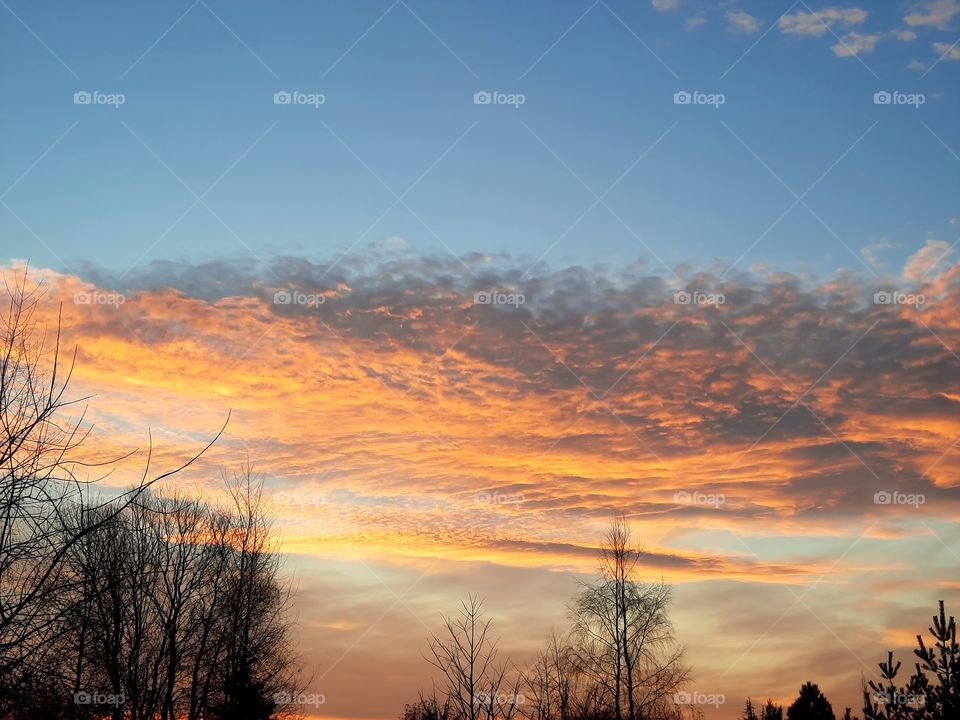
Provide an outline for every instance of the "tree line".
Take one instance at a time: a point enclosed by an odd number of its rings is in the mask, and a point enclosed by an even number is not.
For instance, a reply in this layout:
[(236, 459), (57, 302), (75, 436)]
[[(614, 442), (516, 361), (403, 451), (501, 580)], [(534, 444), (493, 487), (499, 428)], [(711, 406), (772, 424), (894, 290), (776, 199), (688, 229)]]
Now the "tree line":
[[(438, 671), (439, 682), (405, 707), (400, 720), (698, 720), (704, 716), (703, 705), (724, 703), (723, 696), (696, 697), (682, 689), (691, 677), (691, 669), (684, 661), (684, 649), (676, 640), (668, 612), (672, 588), (662, 581), (646, 582), (638, 576), (642, 550), (631, 544), (629, 528), (623, 515), (613, 519), (602, 545), (596, 577), (582, 584), (568, 607), (569, 628), (565, 635), (550, 633), (545, 648), (523, 669), (499, 658), (498, 642), (480, 599), (471, 595), (454, 616), (445, 617), (443, 631), (430, 637), (427, 659)], [(929, 630), (932, 640), (929, 645), (918, 635), (914, 671), (902, 685), (896, 682), (901, 665), (889, 652), (887, 660), (878, 664), (880, 677), (863, 683), (863, 720), (960, 720), (960, 654), (954, 616), (947, 617), (942, 600)], [(806, 682), (787, 709), (771, 700), (757, 706), (747, 698), (741, 720), (838, 720), (828, 699), (814, 682)], [(860, 720), (846, 707), (841, 720)]]
[(67, 358), (61, 348), (59, 327), (49, 336), (36, 324), (37, 292), (26, 290), (26, 277), (11, 289), (0, 336), (0, 719), (14, 720), (273, 720), (295, 709), (287, 702), (298, 695), (297, 668), (291, 633), (289, 589), (283, 577), (262, 495), (262, 484), (248, 464), (226, 482), (228, 500), (223, 506), (156, 490), (160, 480), (177, 475), (199, 458), (219, 436), (181, 467), (151, 476), (149, 455), (139, 482), (123, 493), (107, 493), (101, 481), (119, 459), (89, 465), (70, 459), (89, 436), (81, 420), (65, 417), (80, 401), (66, 398), (77, 350)]

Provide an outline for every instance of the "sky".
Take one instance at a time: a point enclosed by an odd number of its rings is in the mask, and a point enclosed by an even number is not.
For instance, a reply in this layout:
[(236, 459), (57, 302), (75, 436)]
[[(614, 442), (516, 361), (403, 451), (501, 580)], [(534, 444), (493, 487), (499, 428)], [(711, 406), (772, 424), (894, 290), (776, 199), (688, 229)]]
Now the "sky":
[(821, 683), (836, 708), (857, 707), (860, 683), (892, 647), (907, 650), (941, 598), (957, 606), (960, 343), (960, 98), (960, 1), (907, 3), (721, 2), (294, 2), (42, 3), (2, 0), (0, 4), (0, 271), (8, 282), (24, 272), (42, 289), (38, 318), (53, 324), (61, 307), (64, 337), (79, 348), (73, 389), (91, 397), (85, 421), (95, 426), (86, 451), (106, 457), (140, 450), (109, 482), (135, 477), (151, 432), (156, 468), (187, 458), (231, 418), (221, 443), (177, 484), (216, 499), (220, 472), (250, 457), (264, 475), (297, 597), (298, 634), (327, 718), (393, 718), (430, 683), (425, 638), (468, 592), (485, 596), (506, 653), (521, 665), (565, 619), (565, 605), (593, 564), (606, 522), (623, 511), (646, 549), (644, 571), (675, 584), (673, 619), (695, 671), (688, 691), (726, 697), (706, 718), (732, 719), (746, 696), (789, 702), (806, 679)]

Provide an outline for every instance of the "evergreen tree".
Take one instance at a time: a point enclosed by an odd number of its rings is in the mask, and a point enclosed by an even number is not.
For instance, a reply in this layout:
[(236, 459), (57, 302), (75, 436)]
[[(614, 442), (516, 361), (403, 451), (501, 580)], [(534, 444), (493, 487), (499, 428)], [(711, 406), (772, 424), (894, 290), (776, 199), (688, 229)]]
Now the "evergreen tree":
[(269, 697), (264, 683), (254, 679), (248, 663), (243, 662), (226, 677), (224, 684), (224, 696), (221, 704), (214, 712), (214, 717), (220, 720), (271, 720), (278, 707), (273, 698)]
[(769, 698), (762, 711), (761, 720), (783, 720), (783, 710), (782, 706), (776, 705)]
[(836, 720), (831, 705), (815, 683), (808, 682), (802, 686), (798, 697), (787, 711), (787, 720)]
[(751, 698), (747, 698), (744, 713), (741, 720), (760, 720), (757, 715), (753, 706)]

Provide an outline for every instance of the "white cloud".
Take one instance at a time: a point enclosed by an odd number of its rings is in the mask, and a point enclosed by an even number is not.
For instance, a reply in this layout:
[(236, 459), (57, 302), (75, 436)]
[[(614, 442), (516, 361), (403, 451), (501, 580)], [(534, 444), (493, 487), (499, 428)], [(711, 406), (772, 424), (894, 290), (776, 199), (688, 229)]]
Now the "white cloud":
[(726, 12), (726, 16), (728, 23), (728, 29), (733, 32), (750, 34), (760, 31), (759, 19), (742, 10), (735, 10)]
[(876, 271), (881, 272), (885, 272), (883, 264), (878, 253), (885, 250), (895, 249), (898, 246), (888, 241), (887, 237), (883, 237), (878, 240), (867, 245), (860, 250), (860, 254), (869, 265)]
[(882, 35), (878, 34), (870, 34), (866, 35), (854, 32), (850, 32), (837, 43), (832, 46), (832, 50), (837, 57), (850, 57), (855, 56), (873, 51), (877, 42), (881, 39)]
[(900, 40), (906, 42), (913, 41), (918, 37), (916, 32), (911, 30), (903, 29), (896, 29), (891, 31), (891, 35)]
[(905, 68), (912, 70), (917, 71), (925, 71), (928, 66), (924, 62), (914, 59)]
[(957, 61), (960, 60), (960, 45), (956, 44), (949, 44), (945, 42), (937, 42), (933, 44), (933, 49), (941, 59)]
[(687, 19), (684, 24), (687, 29), (696, 29), (704, 26), (708, 23), (706, 17), (702, 16), (696, 16)]
[(903, 278), (913, 282), (921, 282), (933, 276), (936, 268), (941, 265), (946, 258), (953, 253), (951, 246), (945, 241), (934, 239), (928, 239), (925, 245), (909, 257), (903, 269)]
[(956, 15), (960, 12), (960, 2), (956, 0), (927, 0), (913, 7), (913, 11), (905, 16), (904, 21), (912, 27), (921, 26), (943, 27)]
[(854, 7), (847, 8), (830, 7), (814, 12), (799, 11), (792, 15), (784, 15), (779, 19), (778, 24), (783, 33), (819, 37), (835, 26), (845, 28), (860, 24), (865, 20), (868, 14), (866, 10)]
[(680, 0), (651, 0), (652, 6), (658, 11), (662, 12), (675, 11), (679, 6)]

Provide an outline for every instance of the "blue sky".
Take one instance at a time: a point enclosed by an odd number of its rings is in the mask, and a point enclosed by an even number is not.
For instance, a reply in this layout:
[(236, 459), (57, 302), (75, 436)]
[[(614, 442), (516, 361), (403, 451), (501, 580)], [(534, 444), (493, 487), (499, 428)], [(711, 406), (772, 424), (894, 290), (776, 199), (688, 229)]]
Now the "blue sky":
[[(960, 16), (956, 2), (847, 4), (643, 2), (455, 3), (420, 0), (262, 4), (220, 1), (86, 4), (5, 0), (2, 10), (2, 141), (0, 255), (59, 269), (77, 268), (85, 261), (122, 271), (159, 258), (198, 261), (227, 256), (303, 255), (320, 260), (383, 243), (421, 253), (504, 253), (551, 264), (648, 262), (652, 271), (668, 273), (680, 263), (765, 263), (777, 268), (829, 272), (842, 267), (867, 272), (864, 247), (893, 274), (928, 238), (956, 242), (960, 209), (960, 115), (957, 94)], [(482, 90), (523, 94), (523, 106), (475, 105), (472, 94)], [(273, 104), (273, 93), (283, 90), (325, 95), (320, 107)], [(674, 105), (674, 92), (723, 93), (721, 107)], [(123, 106), (73, 104), (76, 91), (123, 93)], [(923, 106), (874, 104), (875, 91), (923, 93)]]

